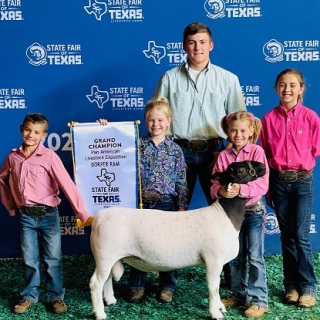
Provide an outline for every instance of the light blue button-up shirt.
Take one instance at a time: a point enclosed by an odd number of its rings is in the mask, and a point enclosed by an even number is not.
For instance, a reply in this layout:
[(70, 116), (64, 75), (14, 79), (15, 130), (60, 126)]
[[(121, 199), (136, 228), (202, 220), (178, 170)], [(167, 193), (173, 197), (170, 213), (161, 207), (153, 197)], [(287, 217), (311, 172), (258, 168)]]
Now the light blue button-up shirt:
[(178, 139), (197, 140), (207, 140), (220, 137), (227, 138), (220, 126), (220, 120), (226, 115), (232, 112), (246, 109), (239, 81), (237, 76), (230, 72), (209, 62), (208, 67), (201, 72), (195, 84), (188, 72), (189, 67), (187, 63), (172, 69), (164, 73), (160, 79), (154, 95), (155, 97), (164, 96), (169, 100), (173, 115), (173, 119), (171, 123), (171, 132), (174, 138)]

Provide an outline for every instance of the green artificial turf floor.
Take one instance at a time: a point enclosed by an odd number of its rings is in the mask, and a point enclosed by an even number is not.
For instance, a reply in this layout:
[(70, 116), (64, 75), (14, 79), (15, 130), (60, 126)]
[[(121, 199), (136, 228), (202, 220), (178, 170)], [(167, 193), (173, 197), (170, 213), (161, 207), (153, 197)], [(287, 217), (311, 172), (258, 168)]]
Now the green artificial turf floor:
[[(93, 320), (89, 285), (89, 281), (94, 269), (94, 261), (92, 255), (82, 255), (78, 256), (64, 256), (64, 282), (66, 290), (65, 301), (68, 307), (68, 313), (57, 315), (48, 313), (43, 303), (44, 293), (41, 297), (41, 301), (36, 304), (25, 314), (17, 315), (11, 312), (13, 306), (17, 301), (19, 293), (23, 286), (23, 267), (21, 261), (0, 261), (0, 319), (35, 319), (50, 320), (71, 319), (75, 320), (86, 319)], [(114, 284), (115, 297), (119, 300), (115, 306), (105, 307), (108, 319), (121, 320), (138, 320), (142, 319), (159, 320), (184, 319), (188, 320), (203, 319), (210, 319), (208, 308), (208, 293), (204, 266), (191, 267), (182, 269), (172, 303), (162, 304), (155, 299), (155, 293), (150, 292), (146, 299), (138, 304), (127, 303), (126, 299), (128, 292), (127, 284), (128, 266), (125, 266), (125, 272), (121, 280)], [(266, 257), (269, 298), (269, 312), (261, 319), (268, 320), (320, 320), (320, 301), (318, 300), (315, 307), (308, 309), (302, 309), (295, 306), (289, 306), (282, 303), (283, 294), (282, 277), (282, 255), (274, 255)], [(243, 315), (244, 307), (228, 308), (224, 319), (231, 320), (246, 319)], [(317, 276), (320, 280), (320, 253), (314, 255)], [(227, 296), (230, 292), (222, 287), (220, 291), (221, 298)], [(148, 284), (155, 280), (154, 275), (148, 273)]]

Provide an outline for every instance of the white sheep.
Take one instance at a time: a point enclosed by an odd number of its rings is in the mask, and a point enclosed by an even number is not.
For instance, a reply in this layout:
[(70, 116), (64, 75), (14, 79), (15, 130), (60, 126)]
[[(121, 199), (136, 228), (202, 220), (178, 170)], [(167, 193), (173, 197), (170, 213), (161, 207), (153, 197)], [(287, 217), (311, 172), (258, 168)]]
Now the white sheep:
[[(90, 285), (93, 310), (96, 319), (106, 319), (106, 314), (104, 310), (103, 297), (107, 305), (116, 304), (113, 290), (112, 279), (119, 280), (124, 272), (123, 262), (143, 271), (148, 272), (167, 271), (202, 264), (206, 264), (206, 275), (209, 293), (209, 311), (213, 319), (223, 319), (222, 312), (227, 312), (219, 296), (220, 275), (223, 265), (237, 256), (239, 248), (238, 234), (244, 217), (246, 199), (237, 197), (230, 199), (222, 198), (207, 207), (188, 211), (170, 212), (161, 210), (122, 208), (113, 207), (99, 211), (93, 221), (90, 243), (95, 260), (96, 267), (90, 281)], [(265, 168), (263, 164), (253, 161), (245, 161), (232, 163), (225, 172), (216, 174), (220, 179), (222, 185), (226, 185), (231, 182), (246, 183), (265, 174)]]

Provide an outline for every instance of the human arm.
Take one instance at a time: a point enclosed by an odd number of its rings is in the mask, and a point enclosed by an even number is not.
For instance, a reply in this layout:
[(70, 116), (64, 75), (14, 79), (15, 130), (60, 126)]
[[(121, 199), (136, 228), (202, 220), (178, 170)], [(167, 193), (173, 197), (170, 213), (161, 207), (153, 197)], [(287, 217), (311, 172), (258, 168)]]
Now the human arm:
[(84, 202), (80, 193), (77, 187), (71, 178), (69, 174), (65, 168), (61, 160), (57, 154), (51, 150), (51, 164), (49, 168), (48, 167), (49, 172), (48, 173), (55, 182), (61, 189), (65, 195), (69, 202), (73, 210), (75, 215), (80, 218), (83, 222), (87, 220), (90, 216), (85, 207)]
[[(210, 189), (211, 197), (214, 199), (221, 197), (228, 197), (228, 192), (227, 190), (228, 186), (222, 186), (219, 179), (218, 179), (211, 180), (212, 184)], [(219, 172), (224, 172), (227, 168), (230, 163), (225, 156), (225, 152), (221, 152), (218, 156), (217, 160), (213, 168), (212, 174)]]
[(312, 148), (311, 153), (314, 158), (316, 158), (320, 156), (320, 119), (316, 114), (314, 118), (312, 133), (312, 142), (311, 140)]
[(153, 96), (154, 98), (159, 97), (161, 96), (166, 98), (169, 99), (169, 79), (166, 73), (162, 75), (159, 80)]
[[(261, 121), (262, 122), (262, 126), (261, 131), (259, 138), (259, 142), (260, 146), (264, 149), (265, 153), (267, 159), (271, 157), (270, 145), (268, 142), (267, 120), (264, 116)], [(271, 189), (270, 182), (268, 190), (265, 195), (265, 199), (267, 204), (270, 208), (275, 209), (274, 202), (272, 198), (272, 193), (270, 187)]]
[(179, 149), (179, 155), (176, 156), (177, 161), (176, 162), (176, 169), (175, 188), (178, 195), (177, 201), (178, 211), (183, 211), (187, 209), (188, 205), (188, 187), (186, 175), (186, 167), (184, 158), (182, 150), (181, 150), (179, 146), (178, 151)]
[(10, 216), (15, 216), (18, 209), (14, 200), (13, 194), (9, 184), (10, 168), (10, 164), (9, 157), (6, 157), (6, 158), (0, 170), (0, 192), (1, 200), (3, 204), (7, 210)]
[(243, 96), (241, 88), (238, 77), (233, 74), (230, 74), (230, 78), (228, 82), (229, 86), (229, 90), (227, 96), (225, 107), (226, 110), (226, 114), (241, 110), (246, 110), (246, 105)]

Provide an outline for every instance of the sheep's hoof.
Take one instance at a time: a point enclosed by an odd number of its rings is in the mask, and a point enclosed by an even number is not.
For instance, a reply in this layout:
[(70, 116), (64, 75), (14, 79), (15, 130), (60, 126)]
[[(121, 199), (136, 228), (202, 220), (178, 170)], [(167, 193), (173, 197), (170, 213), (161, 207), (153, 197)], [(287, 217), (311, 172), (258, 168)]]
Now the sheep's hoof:
[(105, 301), (108, 306), (113, 305), (115, 305), (117, 301), (116, 298), (112, 297), (105, 299)]
[(93, 312), (95, 317), (95, 320), (103, 320), (107, 319), (107, 316), (105, 312)]
[(220, 311), (218, 312), (214, 313), (216, 314), (212, 314), (212, 319), (219, 320), (223, 320), (223, 318), (224, 318), (222, 313)]

